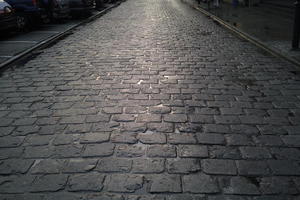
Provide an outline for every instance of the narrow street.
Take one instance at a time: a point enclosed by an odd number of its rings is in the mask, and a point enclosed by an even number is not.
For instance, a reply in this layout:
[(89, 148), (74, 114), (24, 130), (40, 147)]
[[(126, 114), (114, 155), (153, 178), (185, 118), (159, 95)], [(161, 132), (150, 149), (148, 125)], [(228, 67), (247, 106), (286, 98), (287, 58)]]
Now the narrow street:
[(73, 33), (22, 65), (4, 71), (0, 77), (0, 200), (300, 200), (300, 77), (299, 68), (266, 53), (246, 41), (239, 38), (179, 0), (127, 0), (100, 18), (77, 29)]

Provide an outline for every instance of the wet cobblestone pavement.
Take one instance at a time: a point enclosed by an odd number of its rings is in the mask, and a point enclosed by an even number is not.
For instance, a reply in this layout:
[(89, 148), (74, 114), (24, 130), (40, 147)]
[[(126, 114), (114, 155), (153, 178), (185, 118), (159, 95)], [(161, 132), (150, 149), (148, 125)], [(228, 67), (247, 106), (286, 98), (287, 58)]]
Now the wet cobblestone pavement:
[(0, 199), (61, 200), (149, 200), (298, 200), (300, 191), (300, 77), (295, 67), (281, 60), (264, 54), (249, 43), (239, 39), (178, 0), (128, 0), (99, 19), (80, 28), (71, 35), (48, 49), (22, 66), (5, 71), (0, 78)]

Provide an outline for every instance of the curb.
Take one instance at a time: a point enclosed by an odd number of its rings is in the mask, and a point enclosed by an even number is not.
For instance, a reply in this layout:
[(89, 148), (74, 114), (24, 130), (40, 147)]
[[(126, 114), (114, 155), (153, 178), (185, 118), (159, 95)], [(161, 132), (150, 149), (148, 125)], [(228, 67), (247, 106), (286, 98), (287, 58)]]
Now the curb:
[(275, 49), (270, 47), (263, 42), (252, 36), (236, 28), (230, 24), (226, 22), (220, 18), (197, 6), (192, 5), (186, 2), (184, 1), (186, 0), (181, 0), (182, 2), (199, 11), (203, 14), (217, 22), (224, 27), (232, 32), (236, 34), (240, 37), (248, 41), (261, 49), (274, 56), (277, 57), (281, 58), (291, 63), (300, 67), (300, 61), (297, 61), (297, 60), (287, 56)]
[(33, 51), (44, 48), (54, 43), (64, 37), (70, 34), (72, 30), (87, 23), (92, 21), (100, 17), (112, 9), (120, 5), (124, 0), (122, 1), (117, 3), (107, 8), (106, 8), (98, 13), (71, 27), (58, 34), (52, 36), (44, 40), (30, 48), (16, 55), (0, 64), (0, 71), (2, 71), (8, 68), (9, 66), (23, 58), (30, 56)]

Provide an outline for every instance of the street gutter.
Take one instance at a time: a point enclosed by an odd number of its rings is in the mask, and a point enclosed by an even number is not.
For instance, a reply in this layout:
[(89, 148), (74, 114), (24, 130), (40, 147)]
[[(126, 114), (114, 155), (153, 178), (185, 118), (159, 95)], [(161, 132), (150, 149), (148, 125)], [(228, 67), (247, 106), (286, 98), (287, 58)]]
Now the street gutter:
[(248, 41), (256, 46), (272, 55), (283, 59), (291, 63), (300, 67), (300, 62), (298, 61), (297, 60), (285, 55), (279, 51), (273, 48), (272, 48), (265, 43), (254, 37), (238, 29), (237, 28), (218, 17), (213, 14), (210, 13), (202, 8), (191, 4), (186, 2), (185, 0), (180, 0), (184, 3), (187, 4), (191, 7), (199, 11), (203, 14), (210, 18), (224, 27), (232, 32), (236, 34), (240, 37)]
[(52, 36), (40, 42), (28, 49), (12, 57), (0, 64), (0, 71), (2, 71), (6, 69), (13, 64), (20, 60), (29, 56), (36, 50), (42, 49), (47, 47), (59, 40), (72, 33), (71, 31), (78, 27), (90, 22), (100, 17), (113, 8), (114, 8), (120, 5), (123, 1), (119, 2), (118, 2), (115, 4), (106, 8), (98, 13), (71, 27), (63, 31), (58, 34)]

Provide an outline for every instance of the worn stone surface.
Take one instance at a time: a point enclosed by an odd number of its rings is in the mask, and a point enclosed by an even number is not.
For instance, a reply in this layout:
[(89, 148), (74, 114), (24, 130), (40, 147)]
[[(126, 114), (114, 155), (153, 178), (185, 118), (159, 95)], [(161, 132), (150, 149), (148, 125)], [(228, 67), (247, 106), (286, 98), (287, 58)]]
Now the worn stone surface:
[(209, 175), (201, 174), (194, 174), (190, 175), (187, 175), (183, 176), (183, 190), (184, 192), (199, 193), (217, 193), (221, 190), (218, 187), (216, 180), (215, 180), (211, 177)]
[(123, 174), (120, 174), (116, 175), (111, 175), (106, 178), (107, 190), (111, 192), (119, 192), (132, 193), (142, 188), (143, 186), (144, 181), (143, 176), (139, 175), (131, 175)]
[(174, 174), (186, 174), (195, 172), (200, 170), (200, 163), (199, 161), (195, 159), (191, 159), (187, 158), (188, 159), (168, 159), (167, 162), (166, 166), (169, 173)]
[(84, 174), (72, 175), (69, 177), (68, 184), (68, 191), (94, 191), (99, 192), (101, 191), (103, 187), (103, 183), (105, 176), (101, 174), (93, 173), (87, 173), (89, 174)]
[(133, 161), (132, 172), (135, 173), (143, 174), (144, 173), (160, 173), (164, 171), (165, 169), (165, 163), (164, 159), (156, 158), (152, 159), (146, 158), (148, 159), (144, 159), (140, 158), (142, 159), (134, 159)]
[(154, 175), (150, 177), (151, 183), (151, 184), (149, 192), (154, 193), (162, 193), (164, 192), (177, 193), (182, 191), (181, 184), (180, 176), (176, 175)]
[(300, 79), (297, 67), (262, 52), (253, 45), (231, 34), (208, 18), (182, 2), (197, 4), (197, 0), (127, 0), (104, 15), (77, 28), (69, 35), (16, 67), (2, 71), (0, 78), (0, 199), (19, 200), (29, 199), (46, 200), (70, 199), (75, 200), (185, 200), (295, 200), (300, 196), (300, 123)]

